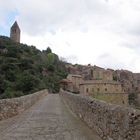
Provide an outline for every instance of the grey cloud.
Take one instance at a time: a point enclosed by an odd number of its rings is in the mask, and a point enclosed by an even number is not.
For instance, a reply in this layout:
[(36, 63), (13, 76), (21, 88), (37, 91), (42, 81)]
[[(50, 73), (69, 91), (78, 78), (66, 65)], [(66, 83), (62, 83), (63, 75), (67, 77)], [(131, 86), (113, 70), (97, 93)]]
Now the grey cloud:
[(71, 56), (68, 56), (64, 59), (68, 62), (71, 63), (75, 62), (76, 64), (78, 60), (77, 56), (73, 55), (69, 55)]
[(96, 59), (95, 64), (96, 62), (96, 64), (105, 68), (119, 69), (120, 68), (126, 69), (127, 67), (127, 65), (121, 62), (116, 58), (110, 54), (109, 53), (105, 53), (101, 55)]
[[(21, 25), (23, 30), (28, 34), (35, 35), (42, 34), (46, 34), (44, 33), (49, 32), (55, 35), (55, 32), (60, 29), (64, 31), (67, 30), (80, 30), (83, 32), (87, 32), (92, 26), (105, 30), (118, 33), (133, 33), (139, 36), (140, 30), (138, 21), (140, 13), (137, 2), (138, 3), (140, 3), (136, 0), (133, 0), (133, 2), (129, 0), (126, 2), (122, 2), (122, 0), (110, 1), (112, 0), (58, 0), (35, 0), (37, 1), (31, 0), (19, 0), (21, 1), (14, 0), (8, 1), (10, 0), (6, 0), (1, 2), (0, 8), (6, 9), (1, 11), (0, 14), (0, 18), (2, 22), (4, 17), (8, 11), (12, 11), (13, 9), (17, 9), (19, 13), (18, 19)], [(136, 11), (136, 17), (135, 19), (133, 15), (130, 15), (130, 18), (126, 19), (126, 15), (123, 13), (121, 13), (124, 5), (124, 9), (126, 4), (130, 5), (130, 9), (132, 6), (132, 11)], [(134, 22), (129, 22), (132, 21)]]
[(136, 22), (132, 27), (131, 25), (129, 29), (128, 27), (128, 33), (132, 35), (140, 37), (140, 22)]
[(41, 33), (45, 33), (46, 31), (50, 32), (51, 31), (53, 32), (58, 30), (59, 29), (65, 30), (69, 29), (76, 30), (80, 30), (84, 32), (87, 31), (87, 23), (94, 24), (105, 24), (103, 23), (104, 21), (102, 20), (106, 20), (106, 16), (111, 17), (109, 13), (111, 13), (108, 6), (104, 1), (94, 0), (76, 0), (78, 1), (73, 0), (69, 1), (63, 0), (56, 1), (58, 0), (50, 0), (52, 1), (46, 0), (35, 0), (37, 1), (31, 0), (23, 0), (21, 5), (21, 1), (16, 2), (18, 1), (15, 0), (15, 5), (19, 12), (19, 18), (18, 18), (22, 25), (22, 26), (27, 33), (34, 35), (38, 34), (38, 31), (41, 35)]
[(120, 44), (120, 46), (131, 49), (131, 51), (132, 49), (134, 53), (135, 51), (135, 54), (139, 55), (140, 53), (140, 41), (138, 42), (127, 42)]

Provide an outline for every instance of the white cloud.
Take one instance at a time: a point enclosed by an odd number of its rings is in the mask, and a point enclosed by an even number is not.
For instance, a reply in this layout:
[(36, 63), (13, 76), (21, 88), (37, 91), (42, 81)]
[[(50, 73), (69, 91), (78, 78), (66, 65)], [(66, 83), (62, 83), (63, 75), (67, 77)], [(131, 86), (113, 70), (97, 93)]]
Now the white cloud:
[(12, 0), (6, 1), (0, 0), (0, 26), (4, 27), (5, 28), (7, 24), (6, 22), (8, 14), (11, 12), (12, 12), (16, 9), (15, 8), (13, 5)]
[(5, 17), (7, 13), (16, 9), (18, 11), (18, 15), (17, 19), (22, 30), (22, 34), (21, 38), (22, 42), (29, 44), (36, 45), (40, 49), (46, 49), (47, 45), (51, 47), (53, 51), (61, 56), (66, 58), (74, 63), (78, 63), (87, 64), (89, 63), (99, 65), (107, 68), (108, 67), (118, 69), (124, 68), (138, 72), (140, 72), (140, 62), (139, 64), (140, 56), (140, 48), (139, 50), (140, 42), (140, 4), (139, 0), (129, 0), (125, 1), (119, 0), (67, 0), (35, 0), (6, 0), (4, 1), (0, 0), (1, 2), (0, 9), (2, 9), (0, 13), (0, 20), (4, 27), (5, 23)]

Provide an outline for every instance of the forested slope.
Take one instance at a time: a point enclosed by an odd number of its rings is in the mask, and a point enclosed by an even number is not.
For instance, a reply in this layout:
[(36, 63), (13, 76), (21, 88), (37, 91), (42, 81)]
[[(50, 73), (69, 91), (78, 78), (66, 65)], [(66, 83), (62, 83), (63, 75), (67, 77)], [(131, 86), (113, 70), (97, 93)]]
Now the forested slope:
[(10, 40), (8, 37), (0, 36), (0, 98), (8, 98), (15, 97), (27, 94), (29, 94), (42, 89), (47, 88), (51, 91), (49, 92), (54, 92), (54, 93), (59, 91), (59, 81), (67, 76), (67, 71), (65, 67), (65, 63), (59, 60), (59, 58), (56, 54), (52, 53), (51, 49), (49, 48), (43, 51), (38, 50), (35, 46), (29, 46), (24, 44), (16, 43)]

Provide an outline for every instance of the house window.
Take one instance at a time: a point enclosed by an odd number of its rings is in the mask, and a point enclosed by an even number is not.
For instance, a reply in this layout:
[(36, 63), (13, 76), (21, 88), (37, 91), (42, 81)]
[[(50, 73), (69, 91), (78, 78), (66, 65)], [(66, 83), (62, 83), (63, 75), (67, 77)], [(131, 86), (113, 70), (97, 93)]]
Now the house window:
[(92, 88), (92, 92), (94, 92), (94, 88)]
[(88, 91), (88, 87), (86, 90), (87, 94), (89, 90)]
[(105, 88), (105, 91), (107, 91), (107, 88)]
[(100, 88), (97, 88), (97, 91), (100, 91)]

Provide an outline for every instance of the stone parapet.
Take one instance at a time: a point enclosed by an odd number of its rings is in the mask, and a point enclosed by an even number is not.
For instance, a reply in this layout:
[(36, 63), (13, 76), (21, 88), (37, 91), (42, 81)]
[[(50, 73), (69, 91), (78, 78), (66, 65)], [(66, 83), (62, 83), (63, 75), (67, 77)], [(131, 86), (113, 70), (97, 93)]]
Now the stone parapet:
[(103, 101), (97, 100), (86, 96), (74, 94), (65, 91), (61, 91), (60, 94), (63, 100), (68, 106), (72, 111), (74, 113), (80, 118), (92, 129), (97, 132), (100, 137), (104, 140), (140, 140), (140, 111), (135, 109), (121, 106), (117, 105), (109, 104)]
[(48, 91), (47, 90), (43, 90), (38, 92), (37, 92), (33, 94), (28, 95), (19, 97), (17, 98), (5, 99), (1, 99), (0, 102), (0, 120), (6, 119), (21, 113), (22, 112), (30, 107), (34, 104), (40, 99), (48, 94)]

